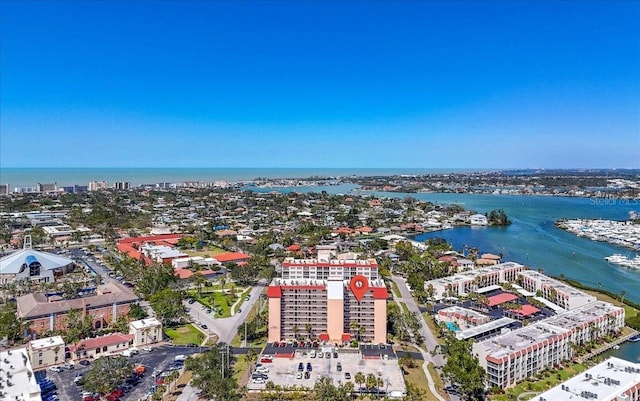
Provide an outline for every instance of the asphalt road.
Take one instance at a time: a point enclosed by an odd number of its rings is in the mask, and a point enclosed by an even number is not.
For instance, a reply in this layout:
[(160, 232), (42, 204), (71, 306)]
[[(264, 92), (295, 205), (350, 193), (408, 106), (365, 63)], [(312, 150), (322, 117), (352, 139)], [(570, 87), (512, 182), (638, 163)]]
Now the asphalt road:
[[(129, 359), (135, 364), (141, 364), (145, 366), (147, 370), (140, 383), (133, 388), (129, 393), (125, 393), (121, 399), (123, 401), (135, 401), (148, 391), (153, 384), (152, 372), (155, 370), (159, 371), (164, 370), (173, 362), (176, 355), (191, 355), (201, 351), (199, 347), (192, 348), (180, 346), (160, 346), (149, 352), (141, 351), (139, 354)], [(47, 376), (56, 383), (58, 390), (58, 397), (62, 400), (67, 401), (82, 400), (83, 388), (74, 384), (73, 380), (78, 374), (88, 372), (92, 367), (91, 365), (87, 366), (76, 364), (74, 369), (57, 373), (47, 371)]]
[[(441, 372), (441, 368), (446, 362), (444, 356), (440, 353), (433, 355), (431, 353), (436, 347), (438, 344), (434, 335), (429, 328), (422, 315), (419, 308), (412, 295), (408, 289), (404, 278), (397, 276), (393, 276), (392, 279), (397, 285), (402, 295), (402, 301), (407, 305), (409, 312), (414, 312), (418, 314), (418, 320), (421, 324), (420, 333), (424, 339), (425, 347), (428, 353), (424, 355), (426, 362), (432, 362), (439, 372)], [(453, 394), (449, 394), (450, 399), (453, 401), (457, 401), (460, 399)]]
[[(240, 325), (244, 322), (248, 315), (250, 310), (258, 300), (263, 288), (262, 284), (253, 288), (250, 293), (250, 300), (244, 301), (240, 307), (241, 312), (227, 318), (213, 318), (212, 314), (207, 314), (202, 305), (198, 302), (190, 304), (185, 300), (183, 304), (194, 321), (198, 321), (208, 326), (206, 330), (210, 333), (215, 333), (218, 337), (220, 342), (224, 342), (229, 344), (236, 334)], [(266, 302), (265, 300), (260, 302)]]

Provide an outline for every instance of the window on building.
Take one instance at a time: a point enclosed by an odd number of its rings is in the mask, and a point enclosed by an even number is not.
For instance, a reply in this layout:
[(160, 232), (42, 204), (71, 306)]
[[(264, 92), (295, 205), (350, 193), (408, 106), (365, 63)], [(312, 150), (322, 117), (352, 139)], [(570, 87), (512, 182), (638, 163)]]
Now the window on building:
[(96, 348), (95, 353), (97, 354), (101, 352), (101, 350), (98, 346), (98, 348)]

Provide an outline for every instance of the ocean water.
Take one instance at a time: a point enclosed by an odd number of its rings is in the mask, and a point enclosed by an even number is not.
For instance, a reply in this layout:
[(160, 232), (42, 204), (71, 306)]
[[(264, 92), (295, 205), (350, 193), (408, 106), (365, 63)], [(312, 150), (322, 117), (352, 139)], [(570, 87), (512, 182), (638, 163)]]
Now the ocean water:
[(417, 174), (464, 172), (476, 171), (471, 169), (377, 169), (355, 168), (7, 168), (1, 167), (0, 172), (0, 184), (9, 184), (11, 189), (18, 187), (34, 187), (39, 183), (51, 183), (56, 182), (59, 186), (86, 185), (91, 181), (107, 181), (111, 183), (118, 181), (130, 182), (134, 186), (164, 182), (177, 183), (187, 181), (201, 181), (210, 182), (218, 180), (226, 180), (232, 182), (252, 180), (259, 177), (264, 178), (307, 178), (313, 176), (332, 177), (357, 175), (363, 176), (404, 174), (408, 175)]

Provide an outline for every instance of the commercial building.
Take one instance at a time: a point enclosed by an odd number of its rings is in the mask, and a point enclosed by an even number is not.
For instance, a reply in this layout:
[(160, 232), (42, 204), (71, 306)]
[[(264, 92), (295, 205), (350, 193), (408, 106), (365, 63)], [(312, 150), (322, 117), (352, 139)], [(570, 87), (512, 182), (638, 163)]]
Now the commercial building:
[(640, 401), (640, 364), (613, 357), (606, 360), (582, 373), (575, 376), (531, 399), (538, 401), (575, 400), (629, 401)]
[(132, 187), (131, 186), (130, 182), (115, 182), (114, 184), (114, 188), (117, 190), (128, 190)]
[(38, 370), (63, 363), (65, 360), (65, 343), (61, 336), (54, 336), (30, 341), (27, 348), (32, 366), (34, 370)]
[(134, 334), (128, 334), (116, 333), (99, 337), (85, 339), (68, 347), (73, 360), (80, 360), (90, 358), (96, 358), (105, 355), (113, 355), (118, 354), (130, 348), (133, 343)]
[(133, 334), (133, 346), (144, 346), (162, 341), (163, 338), (162, 333), (162, 323), (155, 318), (147, 318), (145, 319), (133, 321), (129, 323), (129, 334)]
[(507, 262), (491, 266), (463, 272), (450, 276), (425, 282), (424, 289), (432, 292), (435, 299), (440, 299), (451, 296), (453, 297), (466, 295), (477, 290), (488, 286), (495, 285), (506, 282), (512, 282), (516, 280), (518, 273), (524, 270), (524, 266), (513, 262)]
[(93, 295), (69, 299), (65, 299), (58, 296), (48, 296), (43, 293), (31, 293), (17, 298), (17, 316), (24, 319), (29, 325), (29, 330), (37, 334), (49, 330), (63, 330), (67, 328), (66, 318), (70, 310), (78, 310), (83, 317), (88, 315), (92, 317), (92, 324), (94, 328), (99, 329), (107, 326), (121, 316), (126, 316), (132, 304), (137, 303), (139, 299), (127, 289), (117, 283), (113, 282), (98, 286)]
[(28, 237), (23, 249), (10, 254), (4, 257), (0, 258), (0, 286), (9, 282), (25, 279), (38, 282), (53, 282), (61, 276), (73, 270), (74, 266), (74, 261), (68, 258), (58, 255), (46, 252), (38, 251), (31, 248), (30, 237)]
[(117, 249), (122, 253), (137, 260), (143, 261), (145, 263), (150, 264), (152, 260), (143, 252), (142, 248), (145, 246), (149, 247), (158, 246), (163, 246), (169, 249), (174, 249), (177, 243), (182, 236), (182, 234), (163, 234), (161, 235), (138, 237), (131, 237), (118, 240), (117, 245)]
[(353, 339), (357, 339), (365, 342), (386, 343), (386, 313), (387, 291), (385, 284), (378, 276), (378, 265), (374, 259), (362, 260), (337, 260), (334, 246), (317, 246), (318, 255), (316, 259), (300, 259), (288, 258), (282, 263), (281, 278), (274, 279), (268, 288), (269, 312), (268, 339), (272, 341), (302, 337), (313, 337), (330, 342), (340, 343)]
[(517, 281), (524, 289), (536, 293), (540, 292), (542, 297), (567, 310), (571, 310), (595, 301), (596, 297), (583, 292), (562, 282), (549, 277), (536, 271), (531, 270), (527, 270), (519, 273)]
[(41, 401), (41, 392), (40, 387), (37, 382), (28, 355), (28, 351), (26, 347), (0, 352), (0, 365), (3, 369), (0, 369), (0, 381), (3, 385), (0, 389), (0, 400), (23, 401)]
[(487, 385), (504, 388), (512, 386), (518, 382), (543, 370), (559, 364), (573, 356), (573, 347), (607, 334), (618, 332), (624, 325), (624, 309), (605, 302), (598, 301), (533, 324), (473, 344), (473, 352), (479, 359), (479, 363), (487, 371)]
[(38, 183), (37, 186), (37, 192), (42, 193), (51, 193), (56, 192), (58, 191), (57, 184), (58, 183)]

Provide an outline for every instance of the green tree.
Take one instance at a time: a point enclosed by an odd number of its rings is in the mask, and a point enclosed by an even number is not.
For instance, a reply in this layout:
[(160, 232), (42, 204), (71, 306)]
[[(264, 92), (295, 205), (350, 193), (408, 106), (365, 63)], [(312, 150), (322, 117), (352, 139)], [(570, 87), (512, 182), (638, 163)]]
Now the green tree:
[(186, 369), (193, 371), (192, 385), (201, 390), (201, 396), (223, 400), (233, 401), (240, 400), (241, 396), (237, 391), (238, 384), (233, 377), (233, 372), (232, 368), (233, 362), (230, 358), (234, 358), (232, 354), (228, 352), (227, 344), (223, 343), (218, 343), (210, 349), (203, 353), (197, 356), (187, 358), (185, 365)]
[(145, 318), (148, 317), (148, 314), (144, 308), (137, 303), (133, 304), (132, 304), (129, 310), (128, 315), (129, 319), (134, 320), (140, 320)]
[(342, 385), (337, 387), (333, 384), (332, 379), (324, 376), (321, 376), (316, 382), (314, 386), (315, 394), (315, 399), (323, 401), (350, 401), (350, 392)]
[(103, 357), (95, 360), (90, 371), (84, 375), (84, 387), (87, 391), (96, 392), (104, 394), (112, 391), (117, 387), (122, 384), (123, 380), (131, 374), (133, 369), (133, 364), (127, 358), (120, 356), (114, 357)]
[(186, 313), (182, 304), (183, 294), (170, 288), (166, 288), (157, 292), (150, 298), (150, 302), (156, 314), (159, 321), (166, 325), (170, 326), (178, 323), (182, 318), (186, 316)]
[(454, 336), (447, 336), (447, 351), (448, 355), (446, 364), (443, 368), (443, 375), (459, 386), (459, 390), (464, 399), (475, 400), (480, 400), (484, 399), (484, 380), (486, 374), (484, 370), (479, 364), (478, 359), (472, 353), (472, 349), (471, 342), (456, 339)]
[(366, 379), (365, 375), (361, 372), (357, 372), (354, 377), (354, 382), (359, 386), (359, 390), (362, 390), (363, 385), (366, 381)]
[[(28, 326), (23, 319), (17, 317), (15, 311), (10, 307), (5, 306), (0, 313), (0, 339), (7, 338), (10, 343), (23, 339), (24, 334)], [(12, 303), (15, 307), (15, 303)]]

